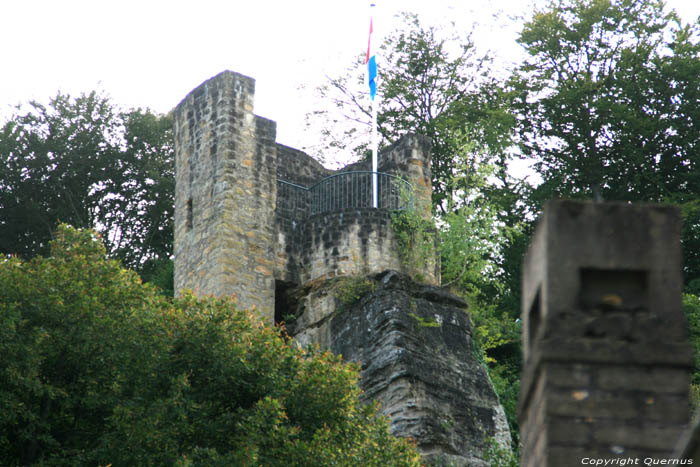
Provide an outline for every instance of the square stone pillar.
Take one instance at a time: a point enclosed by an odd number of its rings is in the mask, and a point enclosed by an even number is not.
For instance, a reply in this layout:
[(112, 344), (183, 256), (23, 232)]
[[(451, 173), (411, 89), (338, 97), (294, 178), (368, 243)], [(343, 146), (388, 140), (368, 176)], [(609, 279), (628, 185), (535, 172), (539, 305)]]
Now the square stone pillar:
[(585, 459), (640, 458), (668, 458), (688, 421), (689, 413), (689, 374), (692, 363), (692, 350), (687, 341), (687, 327), (681, 308), (680, 214), (674, 207), (564, 201), (549, 202), (540, 220), (524, 263), (522, 309), (524, 366), (519, 405), (524, 467), (562, 467), (583, 465)]

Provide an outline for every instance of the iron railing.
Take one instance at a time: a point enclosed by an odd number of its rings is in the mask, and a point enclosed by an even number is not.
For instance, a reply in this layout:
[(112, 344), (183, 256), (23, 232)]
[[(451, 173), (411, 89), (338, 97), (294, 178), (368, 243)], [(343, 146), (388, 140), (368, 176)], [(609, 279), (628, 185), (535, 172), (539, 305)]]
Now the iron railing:
[(373, 208), (372, 179), (376, 173), (377, 191), (377, 208), (389, 210), (404, 210), (413, 208), (413, 192), (410, 183), (397, 176), (380, 172), (362, 171), (350, 171), (336, 174), (322, 180), (308, 188), (278, 179), (278, 207), (282, 205), (298, 213), (304, 208), (309, 215), (325, 213), (350, 208)]

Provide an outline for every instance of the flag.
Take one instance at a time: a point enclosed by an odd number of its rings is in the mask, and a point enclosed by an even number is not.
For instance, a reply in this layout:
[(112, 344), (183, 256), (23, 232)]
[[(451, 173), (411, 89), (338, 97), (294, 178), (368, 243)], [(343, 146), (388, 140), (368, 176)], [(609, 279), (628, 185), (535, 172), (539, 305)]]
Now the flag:
[(376, 58), (372, 45), (373, 22), (371, 17), (370, 20), (370, 24), (368, 44), (366, 59), (366, 63), (368, 67), (368, 80), (370, 91), (371, 100), (375, 100), (376, 91), (376, 85), (377, 69)]

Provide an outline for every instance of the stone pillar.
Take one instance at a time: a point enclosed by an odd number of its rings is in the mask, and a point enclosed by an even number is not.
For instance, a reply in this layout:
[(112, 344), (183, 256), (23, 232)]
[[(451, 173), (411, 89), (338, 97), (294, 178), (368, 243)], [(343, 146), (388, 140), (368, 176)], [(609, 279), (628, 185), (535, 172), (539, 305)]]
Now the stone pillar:
[[(415, 211), (425, 220), (432, 223), (432, 189), (431, 156), (432, 144), (430, 138), (417, 134), (407, 134), (398, 141), (381, 152), (379, 156), (378, 167), (379, 171), (389, 173), (402, 178), (409, 182), (413, 188), (413, 201)], [(431, 284), (437, 285), (441, 284), (440, 269), (440, 257), (438, 242), (437, 229), (433, 235), (434, 244), (431, 252), (425, 257), (412, 258), (409, 262), (418, 264), (402, 267), (403, 271), (412, 274), (419, 273), (423, 280)], [(420, 257), (425, 254), (419, 253)]]
[(405, 179), (414, 187), (414, 204), (426, 218), (431, 219), (432, 194), (431, 155), (432, 143), (428, 137), (416, 134), (408, 134), (391, 146), (382, 151), (379, 156), (378, 167), (379, 171), (393, 174)]
[(277, 155), (275, 143), (276, 127), (274, 122), (253, 115), (254, 79), (227, 70), (203, 83), (189, 94), (175, 109), (176, 188), (175, 205), (175, 290), (191, 289), (200, 295), (235, 296), (241, 308), (257, 310), (263, 318), (272, 320), (274, 313), (274, 252)]
[(524, 366), (519, 405), (524, 467), (562, 467), (583, 465), (587, 459), (608, 459), (639, 458), (669, 458), (689, 418), (689, 374), (693, 354), (687, 340), (687, 328), (681, 307), (680, 215), (674, 207), (559, 201), (548, 203), (540, 220), (524, 265), (522, 309)]

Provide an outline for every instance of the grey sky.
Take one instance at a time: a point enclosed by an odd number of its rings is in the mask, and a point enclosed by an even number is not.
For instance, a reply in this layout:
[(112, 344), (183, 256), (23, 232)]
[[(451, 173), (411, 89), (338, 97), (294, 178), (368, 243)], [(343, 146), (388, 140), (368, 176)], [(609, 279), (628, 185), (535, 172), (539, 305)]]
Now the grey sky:
[[(12, 105), (32, 99), (45, 100), (59, 90), (73, 94), (98, 89), (108, 92), (117, 103), (126, 107), (148, 107), (159, 112), (169, 111), (197, 84), (225, 69), (241, 72), (257, 79), (255, 113), (278, 121), (278, 142), (298, 147), (304, 146), (303, 120), (309, 101), (297, 89), (302, 83), (312, 87), (322, 82), (324, 75), (337, 74), (366, 48), (369, 2), (362, 0), (308, 0), (288, 1), (266, 0), (120, 0), (23, 0), (4, 3), (0, 10), (0, 42), (3, 46), (0, 80), (0, 118), (7, 116)], [(417, 12), (426, 24), (452, 20), (466, 29), (474, 22), (481, 24), (476, 45), (494, 50), (507, 61), (518, 51), (514, 40), (517, 29), (506, 27), (507, 17), (528, 12), (530, 0), (449, 0), (377, 0), (376, 33), (388, 32), (394, 25), (392, 17), (399, 11)], [(687, 22), (700, 15), (700, 3), (695, 0), (672, 0), (667, 3), (678, 10)]]

